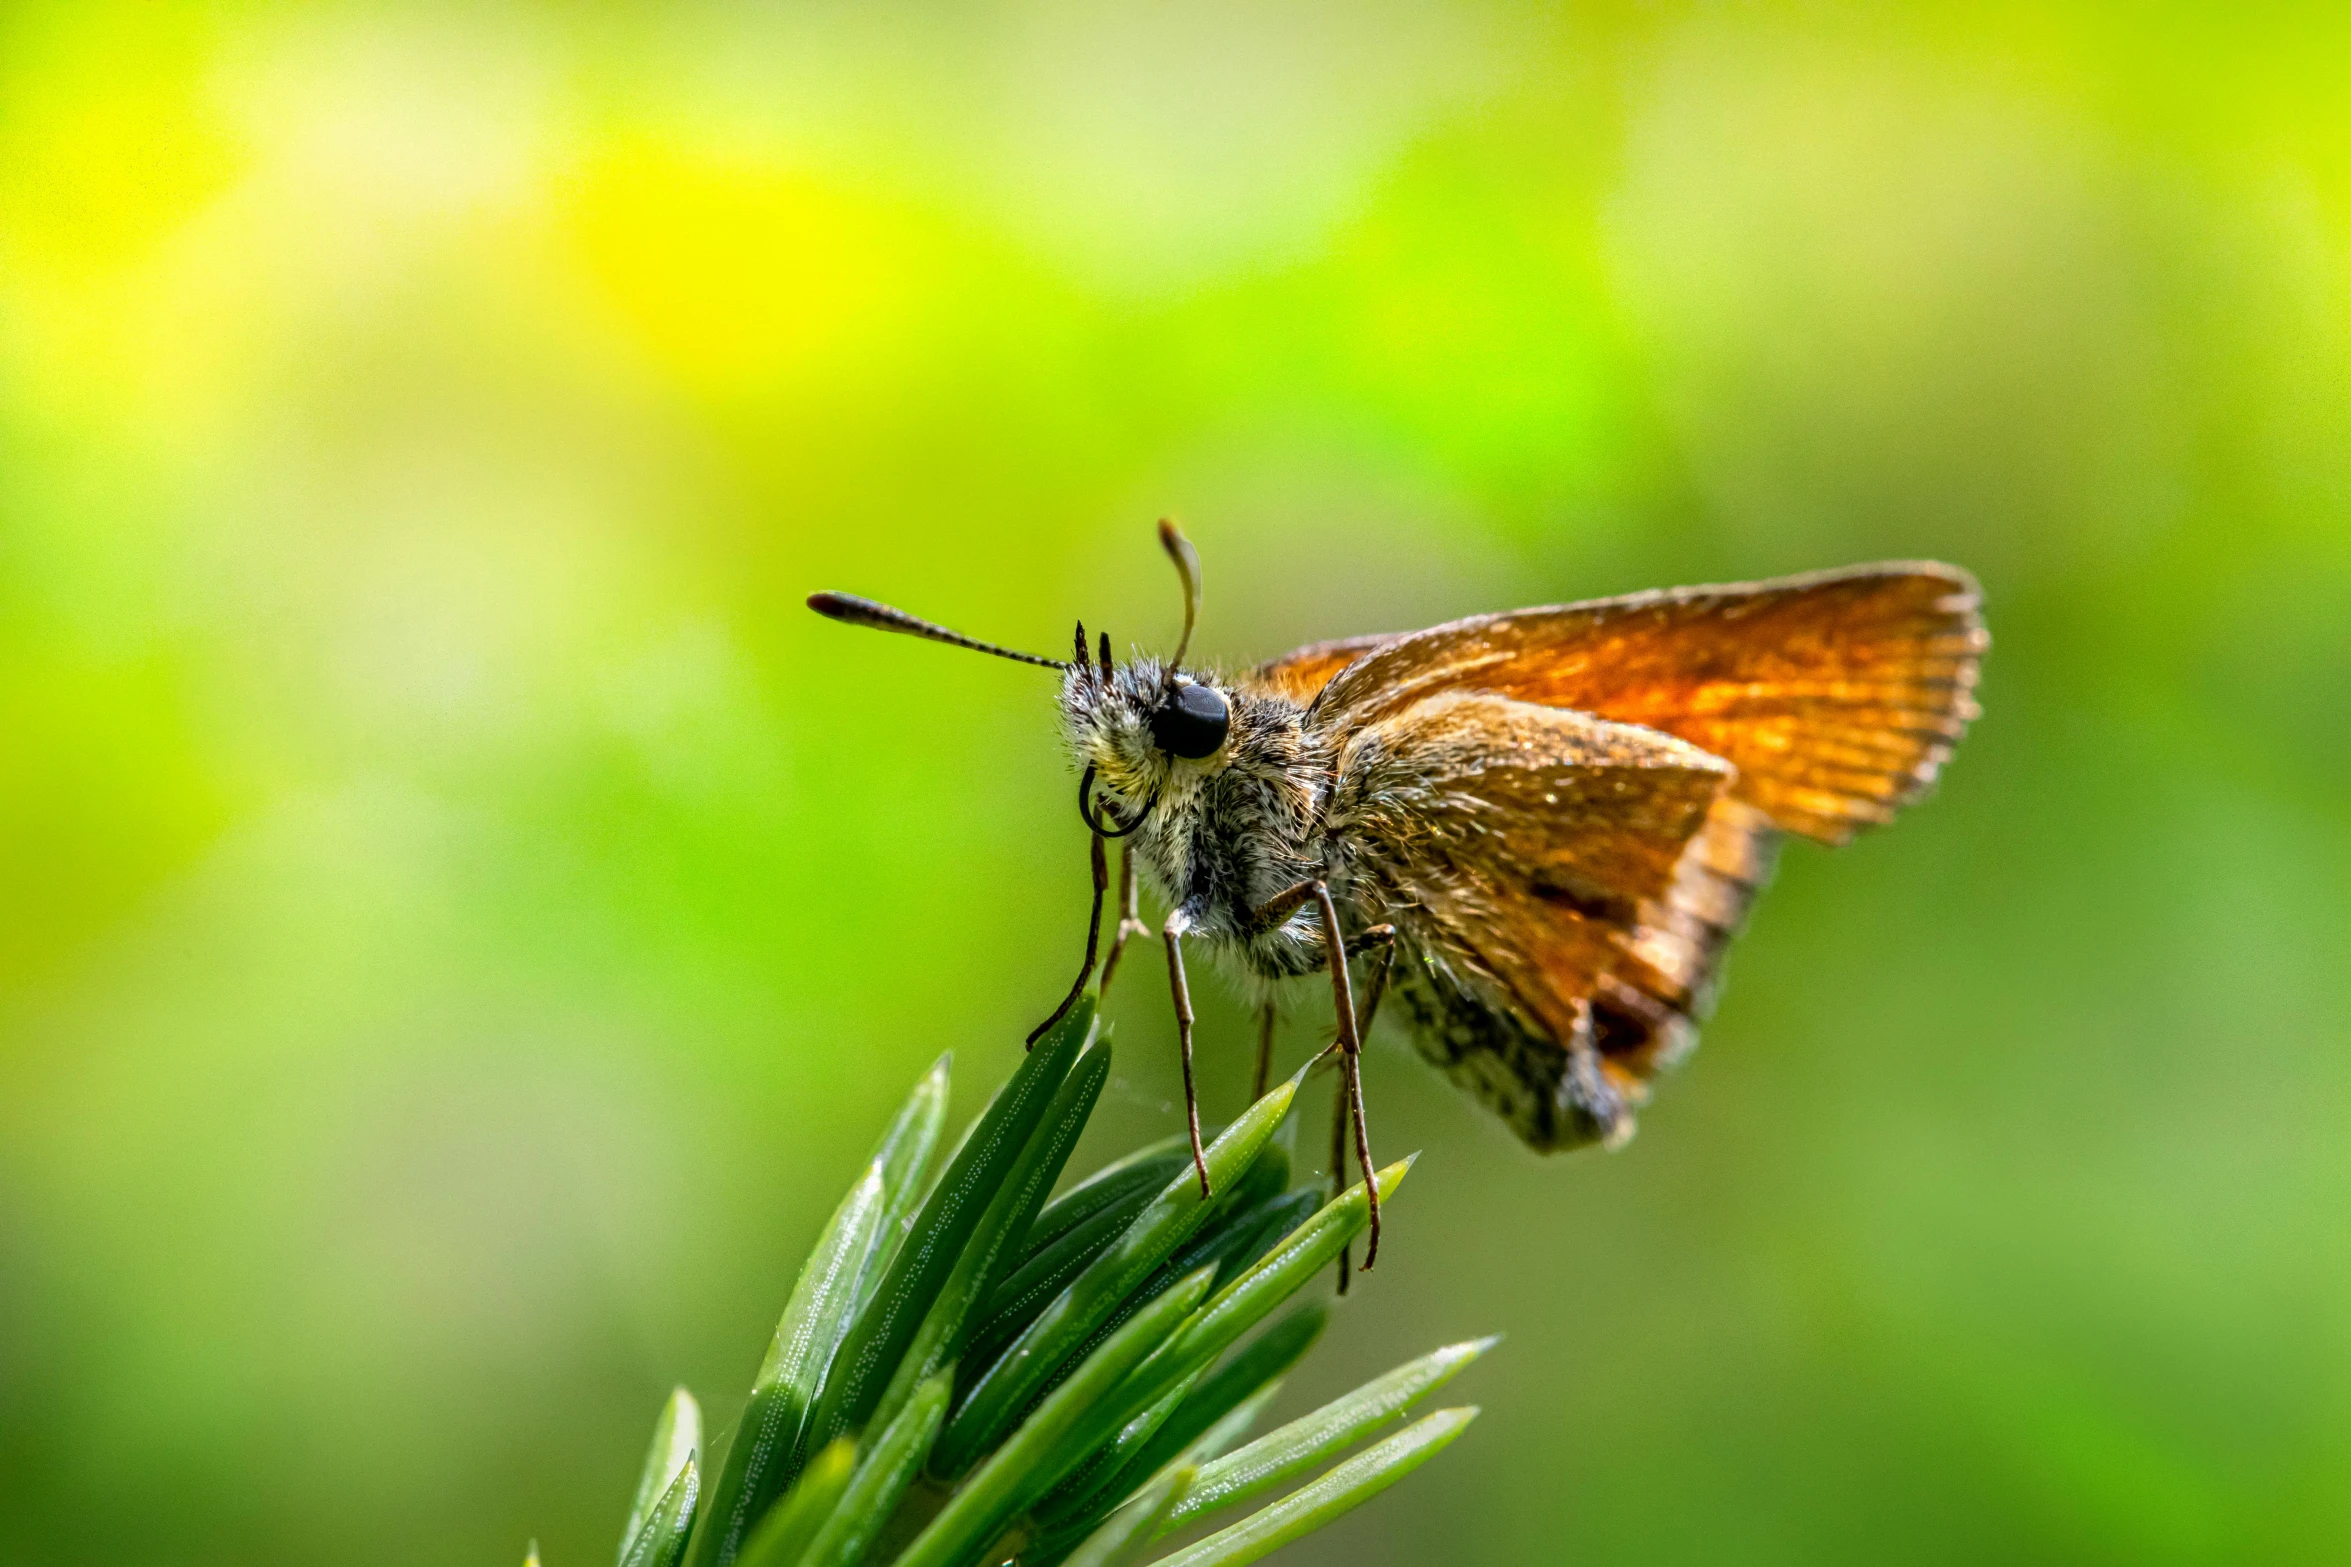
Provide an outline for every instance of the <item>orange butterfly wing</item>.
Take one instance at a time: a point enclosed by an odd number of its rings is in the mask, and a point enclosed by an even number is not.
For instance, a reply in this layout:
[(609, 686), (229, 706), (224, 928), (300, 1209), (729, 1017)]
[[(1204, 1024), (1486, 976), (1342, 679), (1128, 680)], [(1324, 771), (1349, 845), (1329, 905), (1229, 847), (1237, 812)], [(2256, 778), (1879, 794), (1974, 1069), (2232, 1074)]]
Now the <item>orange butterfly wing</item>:
[[(1643, 1082), (1693, 1042), (1722, 953), (1770, 871), (1780, 829), (1839, 844), (1925, 791), (1973, 716), (1977, 665), (1987, 644), (1974, 580), (1950, 566), (1896, 563), (1736, 586), (1687, 588), (1479, 617), (1412, 634), (1312, 645), (1262, 667), (1255, 678), (1310, 705), (1308, 727), (1370, 741), (1393, 769), (1452, 778), (1420, 803), (1443, 814), (1469, 802), (1482, 823), (1481, 846), (1393, 891), (1424, 928), (1415, 945), (1435, 963), (1403, 991), (1422, 1023), (1422, 1047), (1539, 1148), (1567, 1147), (1608, 1131), (1574, 1102), (1565, 1049), (1578, 1005), (1587, 1006), (1609, 1081), (1637, 1103)], [(1666, 752), (1572, 794), (1524, 785), (1573, 764), (1585, 715), (1685, 742), (1717, 768), (1692, 811), (1694, 772)], [(1399, 793), (1374, 857), (1411, 857), (1416, 808)], [(1568, 725), (1546, 738), (1525, 715), (1546, 710)], [(1482, 763), (1463, 727), (1490, 726)]]
[(1305, 706), (1339, 673), (1371, 651), (1401, 639), (1405, 634), (1377, 634), (1315, 643), (1301, 647), (1248, 671), (1242, 681), (1259, 689), (1269, 689)]
[(1684, 975), (1650, 948), (1667, 926), (1685, 860), (1734, 775), (1728, 763), (1657, 731), (1479, 692), (1442, 692), (1350, 732), (1340, 751), (1327, 822), (1352, 898), (1373, 894), (1411, 952), (1398, 991), (1423, 1024), (1423, 1050), (1539, 1147), (1563, 1146), (1630, 1127), (1620, 1106), (1604, 1115), (1566, 1090), (1570, 1057), (1561, 1042), (1583, 1035), (1626, 1102), (1636, 1102), (1657, 1053), (1680, 1036), (1657, 1021), (1696, 1004)]
[[(1926, 789), (1977, 711), (1971, 694), (1987, 640), (1974, 579), (1953, 567), (1928, 563), (1893, 563), (1740, 585), (1684, 588), (1478, 617), (1371, 643), (1320, 685), (1308, 719), (1313, 724), (1361, 724), (1440, 691), (1473, 688), (1658, 729), (1732, 762), (1740, 771), (1730, 797), (1757, 808), (1773, 825), (1834, 844), (1887, 819)], [(1297, 665), (1298, 684), (1330, 661), (1327, 655)]]

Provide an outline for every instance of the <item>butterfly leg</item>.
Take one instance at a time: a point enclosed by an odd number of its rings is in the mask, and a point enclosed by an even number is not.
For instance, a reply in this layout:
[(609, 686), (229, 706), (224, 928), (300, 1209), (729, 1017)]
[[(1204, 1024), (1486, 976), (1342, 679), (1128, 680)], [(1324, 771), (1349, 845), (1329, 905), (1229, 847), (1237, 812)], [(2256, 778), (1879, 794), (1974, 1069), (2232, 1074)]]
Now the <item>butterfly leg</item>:
[(1162, 931), (1166, 949), (1170, 981), (1178, 1027), (1189, 1136), (1195, 1166), (1204, 1200), (1213, 1194), (1205, 1160), (1194, 1079), (1192, 1034), (1194, 1019), (1181, 953), (1180, 940), (1192, 921), (1181, 907), (1170, 913)]
[(1134, 850), (1130, 843), (1122, 847), (1120, 862), (1120, 916), (1108, 953), (1103, 962), (1100, 989), (1107, 993), (1129, 935), (1149, 937), (1153, 932), (1139, 917), (1138, 886)]
[(1092, 901), (1083, 967), (1068, 994), (1050, 1016), (1028, 1034), (1026, 1044), (1030, 1047), (1069, 1012), (1083, 993), (1087, 982), (1093, 973), (1098, 947), (1102, 909), (1107, 886), (1107, 860), (1102, 835), (1091, 834), (1091, 855)]
[[(1396, 937), (1393, 925), (1384, 924), (1371, 928), (1345, 946), (1349, 956), (1372, 953), (1364, 1004), (1359, 1013), (1358, 1030), (1367, 1038), (1385, 990), (1393, 958)], [(1344, 1091), (1334, 1097), (1331, 1167), (1334, 1172), (1344, 1171), (1350, 1098)], [(1337, 1294), (1347, 1294), (1352, 1258), (1352, 1243), (1342, 1247), (1338, 1262)], [(1334, 1173), (1334, 1193), (1344, 1185), (1343, 1176)], [(1365, 1171), (1368, 1179), (1370, 1166), (1366, 1158)], [(1360, 1115), (1360, 1101), (1355, 1102)]]
[(1363, 1175), (1368, 1207), (1367, 1246), (1363, 1269), (1367, 1272), (1375, 1266), (1381, 1235), (1381, 1216), (1360, 1073), (1361, 1037), (1354, 1006), (1346, 950), (1336, 910), (1326, 886), (1318, 880), (1312, 884), (1312, 894), (1319, 907), (1331, 975), (1345, 1079), (1345, 1099), (1352, 1119), (1356, 1156)]
[(1363, 1037), (1368, 1038), (1387, 985), (1393, 960), (1396, 938), (1395, 928), (1387, 923), (1369, 928), (1347, 946), (1350, 957), (1370, 952), (1365, 1000), (1360, 1012), (1359, 1031)]
[[(1331, 1173), (1331, 1195), (1334, 1200), (1344, 1192), (1350, 1124), (1347, 1089), (1343, 1078), (1333, 1089), (1329, 1159), (1328, 1167)], [(1352, 1241), (1343, 1244), (1336, 1262), (1336, 1294), (1343, 1297), (1348, 1293), (1352, 1268)]]
[[(1345, 937), (1327, 885), (1321, 879), (1309, 879), (1287, 889), (1253, 912), (1252, 923), (1260, 931), (1277, 925), (1310, 899), (1317, 905), (1327, 964), (1332, 981), (1337, 1030), (1334, 1047), (1340, 1051), (1343, 1076), (1343, 1104), (1351, 1121), (1357, 1159), (1364, 1174), (1369, 1219), (1365, 1272), (1375, 1264), (1381, 1231), (1381, 1217), (1360, 1078), (1361, 1037), (1353, 1000)], [(1343, 1159), (1333, 1158), (1333, 1179), (1342, 1182)]]

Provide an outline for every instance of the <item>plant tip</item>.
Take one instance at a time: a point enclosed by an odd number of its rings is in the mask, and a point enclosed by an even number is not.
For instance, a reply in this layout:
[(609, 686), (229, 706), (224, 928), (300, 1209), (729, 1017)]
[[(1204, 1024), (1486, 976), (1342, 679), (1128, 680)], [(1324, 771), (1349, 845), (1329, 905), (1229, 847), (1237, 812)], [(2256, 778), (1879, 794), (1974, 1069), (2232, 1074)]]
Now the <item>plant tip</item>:
[[(1043, 1558), (1075, 1567), (1108, 1567), (1197, 1515), (1249, 1500), (1249, 1492), (1190, 1507), (1175, 1459), (1235, 1444), (1318, 1334), (1335, 1302), (1313, 1301), (1241, 1344), (1369, 1222), (1364, 1193), (1267, 1192), (1295, 1163), (1276, 1140), (1309, 1067), (1265, 1095), (1206, 1151), (1216, 1185), (1244, 1210), (1216, 1219), (1191, 1196), (1192, 1165), (1181, 1134), (1116, 1162), (1040, 1209), (1111, 1071), (1106, 1027), (1087, 1045), (1082, 1017), (1044, 1041), (974, 1122), (942, 1173), (928, 1169), (945, 1110), (951, 1056), (943, 1053), (901, 1108), (800, 1274), (736, 1439), (709, 1473), (700, 1407), (681, 1384), (662, 1413), (624, 1536), (623, 1562), (671, 1567), (843, 1567), (892, 1533), (914, 1533), (899, 1559), (909, 1567), (965, 1567), (1009, 1527), (1030, 1529)], [(1273, 1503), (1168, 1561), (1197, 1567), (1248, 1560), (1366, 1500), (1445, 1445), (1478, 1413), (1474, 1407), (1442, 1411), (1327, 1472), (1296, 1497)], [(1368, 1388), (1384, 1398), (1400, 1375), (1415, 1399), (1499, 1342), (1499, 1335), (1445, 1347)], [(1411, 1167), (1412, 1157), (1376, 1171), (1373, 1188), (1383, 1200)], [(1341, 1452), (1327, 1443), (1280, 1477), (1296, 1481)], [(963, 1407), (954, 1409), (958, 1362), (976, 1372)], [(925, 1472), (944, 1497), (907, 1490)]]

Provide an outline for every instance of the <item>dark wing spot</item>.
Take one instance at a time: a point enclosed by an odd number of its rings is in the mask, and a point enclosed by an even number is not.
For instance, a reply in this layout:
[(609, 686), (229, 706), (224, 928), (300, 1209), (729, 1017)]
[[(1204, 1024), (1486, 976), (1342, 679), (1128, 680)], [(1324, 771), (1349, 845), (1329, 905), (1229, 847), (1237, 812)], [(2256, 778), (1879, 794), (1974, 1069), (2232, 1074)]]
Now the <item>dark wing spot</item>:
[(1620, 929), (1630, 930), (1637, 921), (1637, 906), (1635, 900), (1589, 883), (1572, 884), (1554, 877), (1538, 874), (1529, 884), (1529, 889), (1535, 897), (1548, 904), (1569, 910), (1586, 919)]

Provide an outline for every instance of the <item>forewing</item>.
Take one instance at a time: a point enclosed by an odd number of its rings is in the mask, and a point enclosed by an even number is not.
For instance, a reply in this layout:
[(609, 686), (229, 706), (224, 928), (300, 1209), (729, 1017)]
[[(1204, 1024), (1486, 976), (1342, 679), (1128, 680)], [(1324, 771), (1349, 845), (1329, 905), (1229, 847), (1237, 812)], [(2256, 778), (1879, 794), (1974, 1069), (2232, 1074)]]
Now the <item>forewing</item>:
[[(1574, 709), (1673, 735), (1737, 766), (1731, 798), (1755, 808), (1769, 824), (1834, 844), (1884, 820), (1927, 788), (1977, 710), (1971, 695), (1986, 639), (1976, 583), (1959, 569), (1932, 563), (1892, 563), (1741, 585), (1684, 588), (1471, 618), (1359, 649), (1318, 687), (1308, 723), (1337, 732), (1384, 720), (1445, 691), (1486, 691), (1542, 706)], [(1300, 681), (1322, 664), (1295, 653)]]
[(1250, 670), (1241, 679), (1280, 694), (1302, 705), (1310, 703), (1336, 675), (1371, 651), (1400, 639), (1403, 634), (1378, 634), (1316, 643), (1301, 647)]

